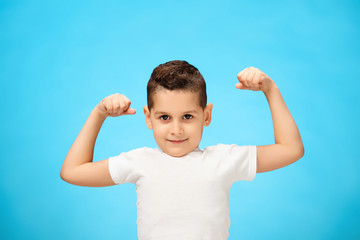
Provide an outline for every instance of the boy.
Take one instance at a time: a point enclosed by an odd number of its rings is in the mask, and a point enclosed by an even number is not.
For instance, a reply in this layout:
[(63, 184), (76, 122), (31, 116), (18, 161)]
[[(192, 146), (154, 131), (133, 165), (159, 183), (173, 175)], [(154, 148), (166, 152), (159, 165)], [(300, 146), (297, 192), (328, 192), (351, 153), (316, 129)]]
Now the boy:
[(206, 84), (198, 69), (184, 61), (172, 61), (160, 65), (154, 69), (147, 86), (147, 99), (148, 105), (143, 108), (147, 127), (153, 130), (154, 137), (159, 149), (143, 148), (137, 149), (97, 162), (92, 162), (94, 145), (99, 131), (105, 118), (136, 113), (135, 109), (130, 108), (130, 100), (123, 95), (117, 94), (111, 95), (102, 100), (93, 110), (66, 157), (61, 170), (61, 178), (71, 184), (96, 187), (128, 183), (136, 183), (138, 216), (137, 222), (139, 240), (154, 239), (159, 240), (194, 239), (219, 240), (228, 239), (230, 226), (229, 211), (229, 193), (232, 183), (241, 180), (252, 181), (257, 173), (269, 171), (286, 166), (300, 159), (304, 153), (302, 141), (295, 122), (287, 108), (279, 90), (273, 80), (260, 70), (252, 67), (245, 69), (238, 74), (236, 88), (258, 91), (263, 91), (269, 103), (274, 125), (275, 144), (264, 146), (241, 146), (220, 144), (202, 149), (198, 148), (202, 136), (203, 126), (209, 126), (211, 121), (212, 103), (207, 104)]

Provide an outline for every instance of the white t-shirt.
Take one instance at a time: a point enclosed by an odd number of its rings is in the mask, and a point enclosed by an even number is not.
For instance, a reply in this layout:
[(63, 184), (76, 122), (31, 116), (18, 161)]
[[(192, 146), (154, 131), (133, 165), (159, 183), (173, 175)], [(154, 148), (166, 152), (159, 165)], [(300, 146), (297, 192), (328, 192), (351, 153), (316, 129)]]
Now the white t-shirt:
[(172, 157), (158, 149), (146, 148), (141, 148), (109, 158), (109, 172), (115, 184), (130, 183), (135, 183), (137, 195), (137, 214), (138, 236), (140, 240), (224, 240), (228, 238), (230, 225), (229, 194), (230, 188), (234, 182), (242, 180), (252, 181), (256, 174), (256, 146), (243, 146), (218, 144), (202, 150), (198, 148), (183, 157)]

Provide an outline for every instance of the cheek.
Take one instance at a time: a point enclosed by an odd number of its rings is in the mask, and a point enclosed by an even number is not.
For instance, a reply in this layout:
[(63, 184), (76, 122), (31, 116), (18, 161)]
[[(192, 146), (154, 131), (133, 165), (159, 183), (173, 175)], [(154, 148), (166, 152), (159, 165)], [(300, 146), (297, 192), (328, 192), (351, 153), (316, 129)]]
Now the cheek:
[(202, 134), (202, 130), (203, 128), (201, 123), (196, 123), (198, 124), (193, 124), (195, 125), (191, 126), (190, 132), (191, 131), (194, 137), (201, 138)]
[(157, 125), (153, 126), (153, 129), (154, 135), (159, 136), (164, 136), (162, 135), (166, 134), (166, 126), (164, 125), (155, 124)]

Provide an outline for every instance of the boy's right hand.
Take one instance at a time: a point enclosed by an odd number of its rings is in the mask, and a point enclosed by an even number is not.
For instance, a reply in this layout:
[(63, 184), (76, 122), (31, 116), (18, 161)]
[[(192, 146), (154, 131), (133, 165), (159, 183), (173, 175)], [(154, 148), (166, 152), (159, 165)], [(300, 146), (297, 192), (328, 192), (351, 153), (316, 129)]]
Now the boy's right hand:
[(136, 109), (130, 108), (131, 101), (125, 96), (121, 94), (116, 93), (109, 96), (105, 98), (98, 104), (96, 108), (99, 112), (99, 113), (105, 117), (112, 116), (110, 117), (115, 117), (123, 115), (132, 115), (136, 113)]

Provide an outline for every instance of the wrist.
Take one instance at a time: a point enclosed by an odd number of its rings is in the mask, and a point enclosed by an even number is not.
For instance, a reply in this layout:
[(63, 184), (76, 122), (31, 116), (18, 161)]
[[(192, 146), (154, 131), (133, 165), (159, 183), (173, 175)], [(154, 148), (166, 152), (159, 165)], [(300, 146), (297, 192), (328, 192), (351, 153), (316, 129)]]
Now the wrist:
[(100, 120), (104, 121), (107, 117), (109, 115), (106, 115), (99, 110), (97, 105), (92, 111), (91, 114), (92, 114), (97, 118)]
[(271, 95), (276, 92), (280, 90), (278, 88), (277, 86), (273, 80), (271, 80), (271, 83), (269, 85), (263, 92), (265, 95), (265, 96), (269, 97), (267, 96)]

